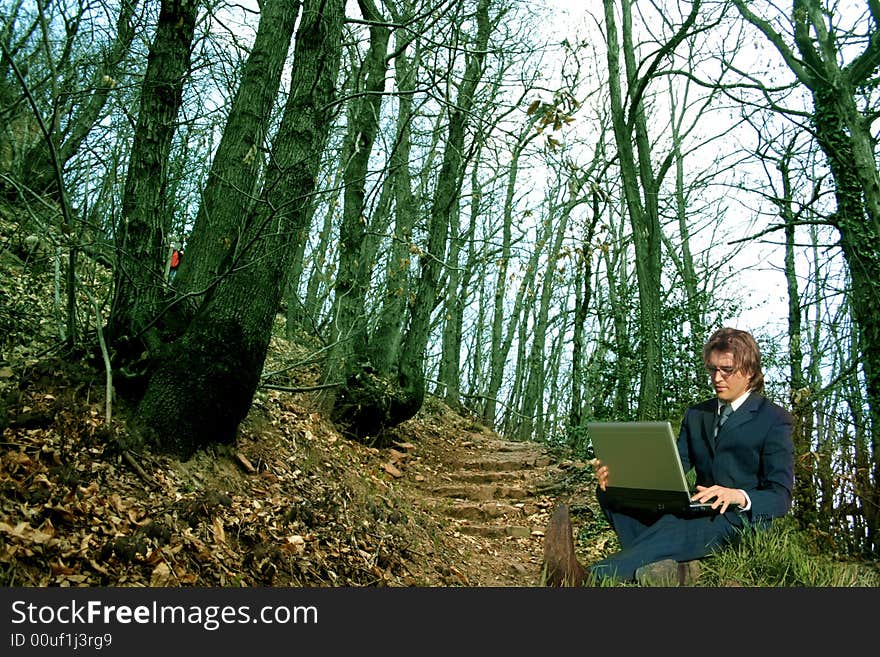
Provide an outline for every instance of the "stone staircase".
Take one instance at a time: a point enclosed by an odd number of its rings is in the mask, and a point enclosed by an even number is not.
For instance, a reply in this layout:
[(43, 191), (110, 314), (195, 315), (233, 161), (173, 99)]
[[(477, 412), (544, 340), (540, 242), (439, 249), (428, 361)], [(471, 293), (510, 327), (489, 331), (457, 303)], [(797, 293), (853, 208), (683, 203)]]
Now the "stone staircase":
[(538, 586), (541, 578), (544, 530), (557, 500), (556, 493), (573, 463), (559, 463), (541, 446), (535, 443), (506, 441), (489, 432), (473, 432), (463, 440), (447, 441), (446, 449), (438, 453), (442, 464), (421, 482), (424, 503), (432, 506), (435, 516), (445, 516), (450, 541), (460, 546), (459, 550), (468, 568), (462, 571), (462, 584), (473, 586)]

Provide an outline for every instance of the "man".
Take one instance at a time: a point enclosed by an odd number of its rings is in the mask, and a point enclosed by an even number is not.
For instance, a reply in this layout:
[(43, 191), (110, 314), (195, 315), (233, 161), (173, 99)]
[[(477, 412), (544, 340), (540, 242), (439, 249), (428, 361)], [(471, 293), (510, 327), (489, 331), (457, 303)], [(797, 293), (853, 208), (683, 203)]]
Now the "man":
[(613, 477), (607, 466), (597, 461), (593, 463), (598, 481), (597, 498), (621, 545), (620, 551), (592, 565), (586, 576), (596, 581), (605, 577), (658, 585), (686, 584), (694, 577), (699, 559), (719, 548), (736, 541), (745, 525), (764, 529), (773, 518), (784, 516), (790, 510), (793, 484), (792, 418), (788, 412), (763, 396), (764, 384), (759, 348), (750, 333), (731, 328), (722, 328), (715, 332), (704, 346), (703, 361), (716, 393), (715, 397), (690, 407), (684, 416), (677, 444), (685, 472), (695, 469), (697, 493), (691, 499), (712, 504), (713, 514), (687, 517), (669, 514), (651, 515), (612, 508), (605, 491)]

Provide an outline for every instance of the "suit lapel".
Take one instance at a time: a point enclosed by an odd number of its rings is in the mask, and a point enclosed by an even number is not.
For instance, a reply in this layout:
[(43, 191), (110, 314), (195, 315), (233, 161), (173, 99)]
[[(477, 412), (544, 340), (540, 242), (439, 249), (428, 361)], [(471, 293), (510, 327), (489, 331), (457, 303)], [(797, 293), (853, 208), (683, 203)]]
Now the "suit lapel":
[[(715, 442), (715, 446), (731, 434), (739, 427), (751, 421), (760, 408), (762, 398), (758, 395), (750, 394), (740, 407), (730, 415), (720, 430)], [(714, 417), (713, 419), (713, 429), (714, 427)]]
[(715, 444), (714, 427), (718, 412), (717, 410), (718, 406), (717, 400), (711, 400), (709, 404), (709, 409), (703, 414), (702, 427), (705, 439), (713, 456), (714, 456)]

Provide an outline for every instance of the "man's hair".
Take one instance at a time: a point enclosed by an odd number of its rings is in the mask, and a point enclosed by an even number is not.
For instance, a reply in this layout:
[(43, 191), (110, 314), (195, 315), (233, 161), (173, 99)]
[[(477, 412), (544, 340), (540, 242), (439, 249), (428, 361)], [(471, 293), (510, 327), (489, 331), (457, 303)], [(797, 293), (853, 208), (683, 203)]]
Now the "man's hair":
[(715, 331), (703, 347), (702, 355), (705, 366), (709, 367), (709, 357), (714, 352), (723, 352), (731, 354), (736, 368), (752, 375), (749, 387), (750, 390), (759, 394), (763, 394), (764, 388), (764, 379), (762, 370), (760, 349), (751, 334), (741, 330), (725, 327)]

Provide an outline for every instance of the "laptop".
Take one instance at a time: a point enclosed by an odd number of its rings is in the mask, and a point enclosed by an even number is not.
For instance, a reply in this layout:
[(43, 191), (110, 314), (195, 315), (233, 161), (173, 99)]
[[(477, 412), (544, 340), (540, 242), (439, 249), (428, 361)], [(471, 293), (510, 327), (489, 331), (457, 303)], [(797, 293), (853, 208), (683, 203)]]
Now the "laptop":
[(659, 513), (694, 514), (718, 513), (718, 509), (711, 509), (712, 502), (699, 503), (690, 499), (695, 492), (689, 488), (677, 448), (675, 436), (669, 421), (636, 421), (632, 422), (590, 422), (588, 426), (595, 454), (609, 469), (609, 480), (606, 493), (612, 506), (619, 509), (641, 510)]

